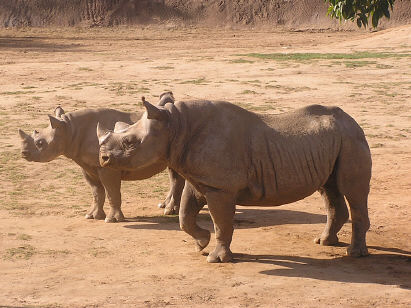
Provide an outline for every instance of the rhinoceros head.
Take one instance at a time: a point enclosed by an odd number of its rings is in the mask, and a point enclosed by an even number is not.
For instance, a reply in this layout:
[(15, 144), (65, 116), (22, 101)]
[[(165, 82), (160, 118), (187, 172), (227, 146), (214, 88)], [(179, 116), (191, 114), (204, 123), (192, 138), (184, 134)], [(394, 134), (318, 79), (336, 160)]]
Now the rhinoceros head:
[(169, 136), (168, 131), (169, 112), (164, 107), (160, 106), (156, 107), (143, 99), (143, 104), (146, 110), (141, 119), (132, 125), (120, 127), (116, 127), (115, 131), (110, 131), (104, 128), (99, 124), (97, 126), (97, 134), (99, 139), (100, 149), (99, 157), (101, 166), (125, 170), (133, 170), (146, 167), (157, 163), (161, 161), (165, 161), (167, 154)]
[(48, 127), (40, 130), (34, 130), (31, 136), (19, 128), (18, 132), (21, 139), (21, 153), (23, 158), (29, 161), (42, 162), (48, 162), (54, 159), (63, 153), (66, 127), (66, 123), (61, 119), (61, 115), (65, 113), (61, 107), (57, 107), (54, 112), (55, 116), (48, 115), (50, 123)]

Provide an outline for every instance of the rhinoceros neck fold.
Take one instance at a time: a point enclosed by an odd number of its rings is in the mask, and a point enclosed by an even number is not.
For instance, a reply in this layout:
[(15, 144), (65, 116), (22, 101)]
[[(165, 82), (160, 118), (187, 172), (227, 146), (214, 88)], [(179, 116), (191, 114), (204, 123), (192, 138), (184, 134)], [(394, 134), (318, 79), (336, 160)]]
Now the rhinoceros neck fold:
[(168, 165), (172, 168), (180, 169), (185, 167), (184, 166), (190, 146), (190, 142), (198, 132), (199, 128), (202, 127), (203, 120), (200, 117), (197, 121), (190, 116), (191, 111), (190, 110), (191, 106), (189, 106), (184, 102), (178, 102), (177, 104), (168, 106), (170, 112), (169, 135), (169, 146), (167, 156)]
[(62, 115), (62, 118), (66, 124), (66, 129), (64, 141), (63, 154), (65, 156), (72, 159), (78, 154), (78, 148), (75, 144), (74, 136), (76, 135), (75, 130), (76, 130), (76, 126), (72, 124), (72, 115), (70, 113)]

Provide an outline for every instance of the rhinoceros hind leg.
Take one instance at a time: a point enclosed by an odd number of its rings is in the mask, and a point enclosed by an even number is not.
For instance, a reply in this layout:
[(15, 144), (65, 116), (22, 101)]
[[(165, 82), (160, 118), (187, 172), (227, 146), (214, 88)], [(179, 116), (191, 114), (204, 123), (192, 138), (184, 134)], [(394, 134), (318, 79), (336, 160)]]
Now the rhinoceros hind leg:
[(339, 159), (338, 182), (338, 188), (343, 193), (347, 200), (349, 205), (352, 224), (352, 234), (351, 243), (347, 250), (347, 254), (354, 257), (367, 256), (368, 252), (366, 245), (366, 232), (368, 231), (370, 224), (368, 213), (368, 195), (370, 187), (371, 169), (371, 159), (368, 147), (365, 142), (357, 146), (352, 145), (342, 152)]
[(350, 210), (352, 223), (352, 234), (351, 243), (347, 249), (347, 255), (357, 257), (365, 256), (369, 255), (366, 245), (366, 233), (369, 229), (370, 223), (368, 215), (367, 202), (367, 197), (368, 191), (362, 198), (357, 196), (346, 195), (348, 202), (350, 206)]
[(164, 202), (160, 203), (159, 206), (160, 208), (164, 208), (164, 215), (171, 215), (179, 213), (180, 202), (185, 183), (185, 180), (176, 172), (168, 167), (169, 178), (170, 184), (170, 190)]
[(90, 176), (85, 170), (83, 170), (83, 174), (86, 180), (89, 184), (92, 190), (93, 198), (93, 203), (90, 208), (88, 212), (85, 216), (86, 219), (94, 219), (101, 220), (105, 219), (106, 215), (103, 209), (104, 204), (105, 200), (105, 190), (102, 184), (99, 180), (94, 177)]
[(314, 242), (321, 245), (328, 246), (336, 245), (339, 242), (337, 234), (348, 219), (349, 215), (347, 206), (343, 195), (339, 191), (337, 187), (334, 175), (331, 176), (327, 183), (319, 190), (321, 194), (324, 201), (327, 212), (327, 222), (325, 227), (322, 233), (319, 237), (315, 238)]

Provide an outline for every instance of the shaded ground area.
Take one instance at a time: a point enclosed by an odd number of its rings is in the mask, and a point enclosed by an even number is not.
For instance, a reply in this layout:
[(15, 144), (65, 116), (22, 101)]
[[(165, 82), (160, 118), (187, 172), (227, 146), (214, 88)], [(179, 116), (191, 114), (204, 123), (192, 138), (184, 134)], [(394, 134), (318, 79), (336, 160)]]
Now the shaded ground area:
[[(409, 307), (411, 303), (411, 243), (410, 239), (411, 141), (411, 48), (410, 25), (375, 33), (357, 32), (291, 32), (214, 30), (199, 28), (173, 28), (162, 26), (142, 27), (0, 30), (0, 177), (2, 181), (0, 188), (0, 305), (40, 307), (163, 307), (167, 306), (302, 307)], [(232, 246), (236, 261), (229, 264), (207, 264), (205, 256), (194, 252), (193, 240), (178, 228), (178, 216), (164, 217), (156, 205), (167, 194), (168, 178), (165, 172), (145, 181), (123, 183), (123, 207), (127, 222), (111, 224), (83, 219), (92, 199), (79, 167), (63, 157), (47, 164), (29, 163), (20, 158), (17, 128), (28, 131), (47, 125), (47, 117), (58, 104), (68, 111), (84, 108), (109, 107), (129, 111), (139, 109), (141, 95), (154, 102), (164, 90), (172, 90), (178, 100), (196, 98), (228, 100), (249, 110), (264, 113), (278, 113), (315, 103), (339, 106), (355, 118), (365, 131), (373, 155), (373, 173), (369, 203), (371, 227), (367, 237), (371, 257), (356, 259), (345, 257), (345, 250), (351, 238), (351, 222), (346, 223), (339, 235), (342, 243), (335, 247), (316, 246), (312, 241), (322, 231), (325, 221), (325, 211), (320, 196), (316, 194), (299, 202), (275, 208), (237, 207), (235, 230)], [(206, 207), (199, 216), (199, 224), (211, 230), (212, 224)], [(213, 238), (205, 254), (216, 245)]]

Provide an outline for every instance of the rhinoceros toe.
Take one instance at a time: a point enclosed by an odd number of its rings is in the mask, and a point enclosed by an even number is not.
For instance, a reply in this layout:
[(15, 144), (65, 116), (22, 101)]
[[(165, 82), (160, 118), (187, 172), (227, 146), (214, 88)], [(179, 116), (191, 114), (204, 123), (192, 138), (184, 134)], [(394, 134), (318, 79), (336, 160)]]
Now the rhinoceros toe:
[(329, 235), (328, 236), (324, 236), (318, 237), (314, 239), (314, 243), (319, 244), (325, 246), (331, 246), (336, 245), (339, 241), (337, 235), (332, 235), (334, 236)]
[(211, 235), (209, 231), (208, 230), (204, 230), (204, 237), (201, 238), (196, 240), (196, 251), (199, 252), (201, 251), (209, 244)]
[(222, 245), (217, 244), (217, 245), (214, 251), (210, 253), (207, 257), (207, 262), (210, 263), (217, 263), (221, 262), (224, 263), (229, 262), (234, 258), (230, 249)]
[(174, 209), (175, 208), (170, 208), (166, 207), (164, 210), (164, 215), (174, 215), (178, 213), (179, 212)]
[(106, 215), (104, 211), (97, 211), (92, 214), (92, 215), (95, 220), (102, 220), (106, 218)]
[(353, 257), (359, 257), (368, 256), (369, 254), (368, 250), (366, 246), (358, 247), (353, 247), (351, 244), (347, 249), (347, 255)]
[(116, 223), (117, 221), (118, 220), (114, 217), (108, 217), (106, 218), (105, 219), (105, 223)]

